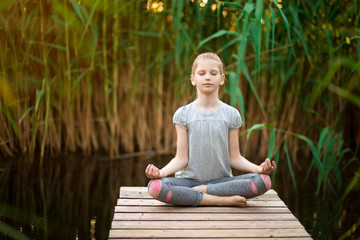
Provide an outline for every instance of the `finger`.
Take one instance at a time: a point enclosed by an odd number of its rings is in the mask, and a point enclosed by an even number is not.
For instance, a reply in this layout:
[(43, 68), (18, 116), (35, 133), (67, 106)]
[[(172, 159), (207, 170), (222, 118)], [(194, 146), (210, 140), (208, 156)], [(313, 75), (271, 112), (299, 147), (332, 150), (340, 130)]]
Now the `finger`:
[(277, 169), (277, 166), (275, 161), (272, 161), (273, 168), (274, 170)]
[(147, 167), (149, 171), (154, 165), (153, 164), (149, 164)]
[(149, 173), (152, 177), (153, 175), (154, 170), (153, 167), (155, 166), (151, 165), (153, 166), (150, 166)]
[(265, 162), (264, 162), (260, 164), (260, 170), (261, 168), (260, 172), (263, 173), (264, 173), (265, 169)]
[(157, 167), (153, 165), (152, 168), (152, 173), (155, 174), (157, 174), (155, 173), (159, 170), (158, 169)]
[(158, 177), (159, 175), (159, 169), (155, 166), (153, 166), (153, 175), (154, 177)]
[(271, 162), (269, 158), (266, 158), (265, 161), (267, 168), (270, 168), (271, 166)]
[(150, 168), (150, 164), (146, 167), (145, 172), (147, 176), (148, 176)]
[(271, 169), (271, 163), (270, 165), (269, 161), (265, 161), (264, 164), (264, 170), (266, 170), (267, 171), (270, 167)]

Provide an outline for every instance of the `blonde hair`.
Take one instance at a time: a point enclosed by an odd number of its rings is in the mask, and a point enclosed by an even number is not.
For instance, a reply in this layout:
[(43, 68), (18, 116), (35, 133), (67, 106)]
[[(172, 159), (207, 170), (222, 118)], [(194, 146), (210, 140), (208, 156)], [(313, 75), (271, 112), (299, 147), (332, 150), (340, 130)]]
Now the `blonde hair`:
[(201, 54), (196, 57), (193, 63), (192, 68), (191, 74), (194, 75), (196, 69), (199, 61), (205, 59), (209, 59), (217, 61), (219, 64), (220, 74), (223, 74), (223, 64), (220, 58), (217, 54), (210, 52), (206, 52)]

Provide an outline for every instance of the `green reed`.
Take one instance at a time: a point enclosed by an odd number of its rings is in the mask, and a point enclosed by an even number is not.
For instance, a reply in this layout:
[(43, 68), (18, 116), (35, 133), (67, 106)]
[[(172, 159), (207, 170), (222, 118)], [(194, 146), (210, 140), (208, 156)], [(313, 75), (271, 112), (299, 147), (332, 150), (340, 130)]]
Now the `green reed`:
[[(341, 229), (345, 218), (352, 216), (346, 210), (348, 202), (346, 200), (351, 194), (355, 194), (357, 185), (359, 181), (359, 173), (360, 169), (359, 166), (354, 175), (350, 168), (356, 166), (355, 161), (358, 161), (348, 147), (344, 146), (343, 135), (337, 133), (332, 129), (326, 128), (322, 129), (317, 143), (316, 144), (304, 135), (275, 128), (268, 124), (255, 124), (246, 131), (246, 144), (255, 130), (271, 130), (267, 157), (274, 159), (278, 166), (284, 164), (278, 160), (281, 147), (285, 155), (287, 165), (287, 169), (292, 182), (294, 191), (298, 195), (298, 185), (297, 174), (292, 165), (297, 162), (291, 159), (288, 148), (289, 136), (303, 141), (311, 152), (313, 158), (307, 167), (306, 175), (301, 185), (311, 184), (310, 182), (316, 179), (315, 197), (317, 199), (314, 211), (309, 213), (308, 219), (312, 219), (310, 223), (312, 226), (312, 236), (317, 239), (329, 239), (339, 234), (339, 227)], [(351, 236), (360, 225), (356, 222), (343, 236)], [(272, 175), (275, 181), (276, 170)], [(286, 168), (282, 167), (280, 169), (284, 170)], [(313, 219), (315, 213), (317, 217)], [(300, 203), (305, 205), (305, 202)]]
[[(349, 160), (345, 158), (346, 154), (350, 152), (350, 148), (344, 148), (342, 136), (341, 134), (337, 134), (332, 130), (326, 128), (321, 131), (317, 146), (316, 157), (320, 160), (317, 165), (313, 160), (307, 173), (310, 173), (314, 165), (319, 172), (323, 172), (323, 174), (318, 174), (318, 177), (316, 195), (322, 204), (317, 205), (318, 216), (323, 219), (318, 219), (314, 225), (313, 235), (315, 238), (324, 237), (324, 236), (329, 237), (333, 229), (337, 229), (342, 222), (339, 222), (340, 216), (343, 212), (344, 201), (348, 193), (351, 192), (356, 183), (348, 185), (352, 181), (358, 181), (356, 175), (349, 180), (343, 176), (348, 173), (345, 172), (355, 159), (354, 157)], [(328, 224), (322, 224), (325, 220)], [(345, 182), (346, 189), (344, 189), (344, 180)]]

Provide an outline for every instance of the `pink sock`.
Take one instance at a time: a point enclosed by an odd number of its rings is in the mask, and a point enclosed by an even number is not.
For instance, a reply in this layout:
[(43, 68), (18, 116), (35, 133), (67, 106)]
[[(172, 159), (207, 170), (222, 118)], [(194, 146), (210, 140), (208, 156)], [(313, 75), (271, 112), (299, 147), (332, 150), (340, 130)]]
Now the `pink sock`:
[(261, 174), (261, 176), (263, 180), (267, 190), (269, 190), (271, 187), (271, 180), (269, 176), (264, 174)]
[(150, 189), (154, 192), (154, 196), (152, 193), (151, 195), (156, 198), (160, 193), (162, 185), (160, 180), (158, 179), (154, 180), (153, 180), (150, 185)]

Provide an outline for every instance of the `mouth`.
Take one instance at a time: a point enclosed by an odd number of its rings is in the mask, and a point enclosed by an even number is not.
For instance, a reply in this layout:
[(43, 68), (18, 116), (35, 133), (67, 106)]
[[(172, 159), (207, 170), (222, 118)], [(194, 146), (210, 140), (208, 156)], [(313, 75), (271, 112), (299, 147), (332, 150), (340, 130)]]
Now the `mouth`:
[(210, 83), (206, 83), (202, 85), (206, 86), (212, 86), (212, 84)]

